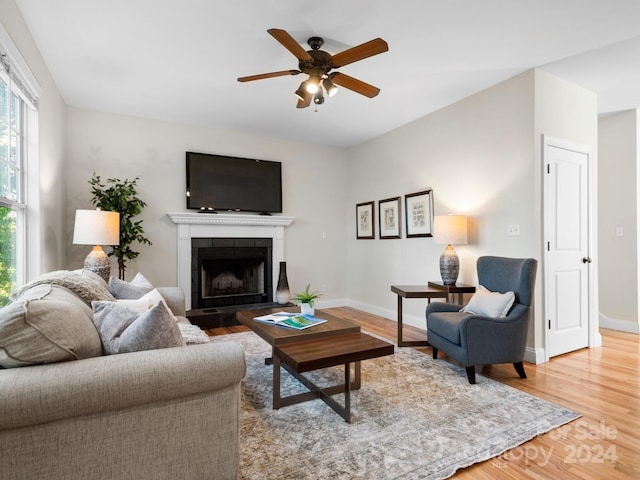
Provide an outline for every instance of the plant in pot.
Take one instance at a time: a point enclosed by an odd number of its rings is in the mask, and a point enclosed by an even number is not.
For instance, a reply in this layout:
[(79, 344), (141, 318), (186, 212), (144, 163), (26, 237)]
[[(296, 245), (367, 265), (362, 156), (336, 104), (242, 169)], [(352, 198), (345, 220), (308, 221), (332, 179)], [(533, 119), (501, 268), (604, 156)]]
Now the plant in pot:
[(308, 284), (304, 292), (298, 293), (291, 299), (295, 304), (300, 305), (302, 314), (314, 315), (314, 300), (321, 296), (321, 293), (317, 292), (310, 292), (310, 284)]
[(133, 180), (110, 178), (103, 183), (100, 177), (94, 173), (90, 181), (92, 197), (91, 202), (97, 207), (106, 211), (117, 211), (120, 215), (120, 244), (112, 247), (108, 255), (117, 257), (119, 275), (119, 279), (124, 280), (125, 276), (126, 261), (135, 259), (140, 253), (131, 249), (132, 242), (149, 245), (153, 244), (144, 235), (144, 230), (142, 226), (142, 220), (133, 221), (134, 217), (140, 214), (146, 203), (139, 198), (136, 187), (139, 176)]

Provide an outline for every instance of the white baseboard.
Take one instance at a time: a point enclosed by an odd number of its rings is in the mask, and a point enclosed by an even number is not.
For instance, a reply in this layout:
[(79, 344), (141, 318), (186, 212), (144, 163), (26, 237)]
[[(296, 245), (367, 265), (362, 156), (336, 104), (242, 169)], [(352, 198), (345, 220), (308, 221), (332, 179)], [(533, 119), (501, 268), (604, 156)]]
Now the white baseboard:
[(537, 348), (527, 347), (525, 351), (524, 360), (529, 363), (536, 364), (546, 363), (546, 357), (544, 348)]
[[(393, 321), (397, 321), (397, 310), (386, 309), (376, 306), (354, 300), (348, 300), (348, 306), (369, 313), (380, 316)], [(426, 332), (426, 321), (424, 316), (409, 315), (404, 312), (403, 319), (403, 325), (409, 325), (422, 330)]]
[(600, 312), (599, 319), (599, 326), (602, 328), (610, 329), (629, 333), (640, 334), (640, 324), (637, 322), (608, 318)]

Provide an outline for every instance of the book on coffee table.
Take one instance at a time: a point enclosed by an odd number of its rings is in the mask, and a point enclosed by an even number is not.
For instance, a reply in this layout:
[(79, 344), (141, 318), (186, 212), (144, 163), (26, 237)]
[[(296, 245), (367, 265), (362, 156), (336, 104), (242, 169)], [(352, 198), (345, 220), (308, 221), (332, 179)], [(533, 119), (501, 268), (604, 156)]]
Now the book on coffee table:
[(300, 314), (285, 312), (279, 312), (254, 318), (254, 320), (287, 327), (299, 330), (305, 329), (326, 322), (327, 320), (319, 318), (306, 314)]

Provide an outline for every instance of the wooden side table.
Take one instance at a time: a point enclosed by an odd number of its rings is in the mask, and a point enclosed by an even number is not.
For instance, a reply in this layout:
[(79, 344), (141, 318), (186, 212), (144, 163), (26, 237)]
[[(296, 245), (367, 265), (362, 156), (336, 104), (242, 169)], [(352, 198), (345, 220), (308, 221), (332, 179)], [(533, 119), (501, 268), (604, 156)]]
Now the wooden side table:
[(449, 285), (445, 284), (441, 281), (429, 281), (428, 286), (442, 291), (446, 291), (448, 297), (450, 293), (451, 295), (458, 294), (458, 304), (462, 305), (464, 304), (463, 295), (465, 293), (475, 293), (476, 288), (473, 286), (460, 283), (457, 283), (453, 285)]
[(392, 285), (390, 290), (398, 295), (397, 312), (397, 326), (398, 330), (397, 337), (398, 346), (431, 346), (427, 341), (404, 341), (402, 337), (403, 333), (403, 298), (427, 298), (430, 304), (431, 298), (441, 298), (448, 299), (450, 293), (445, 290), (423, 285)]

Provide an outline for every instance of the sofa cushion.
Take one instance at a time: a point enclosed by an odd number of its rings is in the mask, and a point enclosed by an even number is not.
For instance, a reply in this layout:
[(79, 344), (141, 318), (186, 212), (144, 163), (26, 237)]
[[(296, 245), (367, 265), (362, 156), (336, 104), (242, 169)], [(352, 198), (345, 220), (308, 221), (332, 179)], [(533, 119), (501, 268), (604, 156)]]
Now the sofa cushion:
[(0, 365), (6, 368), (57, 362), (93, 357), (102, 355), (102, 348), (99, 336), (92, 322), (92, 312), (90, 307), (81, 299), (68, 289), (59, 285), (42, 284), (31, 287), (17, 299), (0, 310)]
[(98, 331), (105, 354), (113, 354), (182, 346), (186, 345), (175, 319), (164, 303), (160, 300), (150, 308), (141, 313), (118, 302), (94, 301), (92, 305), (93, 309), (93, 321)]
[(504, 318), (509, 311), (515, 300), (515, 293), (511, 291), (505, 293), (493, 292), (480, 285), (466, 306), (460, 311), (472, 314), (497, 318)]
[(130, 282), (125, 281), (114, 277), (109, 277), (109, 290), (116, 299), (137, 299), (154, 289), (154, 286), (146, 279), (142, 273), (138, 272)]

